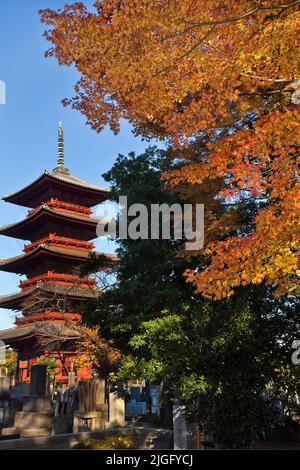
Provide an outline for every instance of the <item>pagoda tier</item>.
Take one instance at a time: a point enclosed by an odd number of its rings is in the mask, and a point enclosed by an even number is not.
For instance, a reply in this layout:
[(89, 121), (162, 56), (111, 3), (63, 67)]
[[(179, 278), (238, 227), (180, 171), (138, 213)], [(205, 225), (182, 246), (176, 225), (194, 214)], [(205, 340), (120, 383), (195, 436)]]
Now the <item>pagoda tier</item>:
[[(60, 350), (59, 355), (69, 357), (74, 353), (74, 342), (79, 335), (75, 328), (70, 325), (59, 322), (47, 321), (36, 321), (36, 322), (0, 331), (0, 340), (10, 344), (11, 347), (17, 349), (19, 360), (31, 362), (33, 358), (32, 364), (39, 357), (44, 356), (45, 352), (39, 341), (40, 338), (52, 337), (54, 335), (62, 339), (65, 348)], [(64, 380), (68, 380), (66, 376)]]
[(4, 201), (30, 208), (36, 207), (53, 198), (57, 198), (70, 203), (79, 204), (88, 207), (92, 207), (106, 200), (109, 195), (109, 190), (87, 182), (83, 180), (70, 175), (66, 173), (64, 168), (57, 168), (53, 173), (46, 171), (38, 178), (24, 188), (3, 198)]
[[(18, 365), (17, 380), (21, 382), (30, 383), (30, 377), (31, 369), (38, 359), (48, 358), (55, 359), (56, 367), (56, 381), (67, 385), (69, 380), (70, 372), (75, 372), (76, 379), (87, 379), (91, 378), (91, 372), (89, 368), (75, 368), (73, 364), (73, 358), (76, 353), (76, 341), (78, 338), (78, 333), (73, 326), (75, 322), (75, 328), (77, 322), (55, 321), (51, 319), (47, 321), (35, 321), (31, 323), (0, 331), (0, 340), (8, 344), (18, 352)], [(58, 351), (53, 350), (47, 351), (43, 345), (43, 341), (56, 337), (60, 345)]]
[(3, 296), (0, 297), (0, 308), (10, 309), (16, 311), (20, 311), (25, 315), (30, 314), (33, 309), (32, 303), (38, 308), (38, 302), (41, 297), (47, 299), (46, 307), (51, 303), (56, 304), (63, 301), (69, 305), (71, 311), (77, 311), (81, 312), (83, 309), (83, 304), (88, 300), (96, 299), (100, 294), (100, 292), (94, 288), (81, 287), (75, 284), (72, 286), (50, 283), (38, 282), (33, 287), (23, 289), (18, 292)]
[(19, 359), (27, 360), (31, 357), (35, 357), (39, 351), (36, 351), (37, 342), (37, 338), (42, 335), (42, 331), (37, 328), (37, 324), (28, 325), (12, 328), (5, 330), (0, 331), (0, 340), (6, 342), (13, 348), (18, 349), (18, 355)]
[(72, 238), (85, 241), (94, 239), (97, 235), (96, 229), (98, 223), (105, 224), (107, 220), (97, 218), (82, 214), (64, 210), (52, 208), (44, 205), (33, 211), (24, 219), (16, 223), (7, 225), (0, 228), (0, 234), (19, 239), (26, 240), (33, 242), (43, 238), (52, 233), (58, 233), (60, 237)]
[[(78, 250), (67, 248), (44, 245), (40, 245), (32, 251), (28, 253), (4, 260), (0, 260), (0, 271), (15, 273), (28, 276), (30, 278), (44, 273), (52, 269), (59, 273), (79, 275), (80, 274), (81, 266), (89, 257), (89, 252), (82, 250)], [(115, 257), (104, 254), (103, 255), (107, 260), (106, 268), (113, 265)]]

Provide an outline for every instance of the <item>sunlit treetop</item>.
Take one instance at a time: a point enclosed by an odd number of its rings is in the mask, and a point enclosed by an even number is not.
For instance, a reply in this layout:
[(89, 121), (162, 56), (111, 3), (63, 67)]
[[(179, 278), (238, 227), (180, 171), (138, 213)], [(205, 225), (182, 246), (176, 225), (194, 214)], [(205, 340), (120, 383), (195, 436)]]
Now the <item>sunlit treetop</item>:
[(200, 183), (207, 179), (224, 178), (225, 186), (219, 196), (236, 200), (242, 195), (248, 194), (269, 202), (256, 216), (254, 233), (237, 237), (207, 247), (207, 253), (212, 257), (210, 267), (201, 273), (188, 273), (188, 279), (195, 283), (198, 291), (207, 297), (221, 298), (232, 294), (234, 287), (242, 284), (265, 282), (277, 284), (279, 293), (286, 293), (298, 278), (295, 273), (299, 262), (299, 195), (300, 76), (299, 65), (300, 0), (257, 1), (177, 0), (104, 0), (95, 2), (95, 9), (91, 12), (81, 3), (75, 3), (58, 12), (44, 10), (41, 14), (42, 21), (49, 27), (45, 37), (53, 44), (47, 55), (56, 57), (61, 65), (75, 65), (81, 76), (72, 99), (64, 101), (85, 115), (89, 124), (98, 132), (108, 125), (114, 132), (118, 132), (121, 118), (129, 119), (138, 134), (166, 138), (177, 149), (187, 146), (192, 140), (201, 141), (203, 135), (211, 137), (206, 152), (201, 161), (189, 161), (171, 177), (171, 185)]
[(210, 130), (213, 126), (223, 124), (228, 112), (228, 104), (235, 104), (241, 115), (255, 108), (260, 111), (265, 103), (263, 92), (264, 87), (267, 95), (273, 94), (274, 98), (269, 106), (275, 108), (283, 101), (287, 104), (291, 100), (292, 82), (299, 79), (299, 33), (300, 21), (299, 0), (262, 1), (170, 0), (123, 0), (109, 1), (95, 1), (97, 12), (91, 12), (81, 3), (74, 3), (58, 13), (48, 10), (42, 11), (42, 20), (51, 27), (46, 36), (53, 44), (47, 55), (55, 55), (61, 64), (74, 64), (82, 75), (73, 104), (83, 112), (95, 129), (100, 130), (108, 123), (116, 131), (120, 117), (126, 117), (138, 126), (151, 124), (160, 126), (175, 139), (181, 140), (199, 133), (200, 129)]

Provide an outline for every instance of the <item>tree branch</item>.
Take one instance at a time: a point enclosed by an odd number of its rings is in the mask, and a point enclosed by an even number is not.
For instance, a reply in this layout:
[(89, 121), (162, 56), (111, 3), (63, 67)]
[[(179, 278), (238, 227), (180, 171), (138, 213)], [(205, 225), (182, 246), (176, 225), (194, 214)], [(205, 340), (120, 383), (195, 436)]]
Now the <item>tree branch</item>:
[(300, 0), (298, 0), (291, 3), (292, 4), (282, 5), (259, 6), (248, 12), (240, 16), (226, 19), (222, 20), (209, 21), (199, 22), (193, 22), (186, 20), (182, 20), (187, 24), (191, 24), (191, 27), (188, 29), (191, 29), (196, 26), (196, 27), (207, 26), (216, 26), (221, 24), (225, 24), (234, 22), (238, 22), (246, 18), (251, 16), (259, 11), (268, 10), (286, 10), (295, 6), (300, 5)]
[(199, 22), (195, 22), (184, 19), (181, 21), (192, 26), (186, 28), (182, 31), (175, 34), (162, 39), (162, 43), (167, 40), (176, 38), (183, 35), (197, 27), (207, 26), (211, 26), (215, 27), (219, 25), (242, 21), (260, 11), (269, 10), (282, 10), (280, 11), (286, 10), (295, 6), (300, 5), (300, 0), (296, 0), (290, 4), (284, 5), (277, 5), (277, 4), (269, 6), (259, 6), (247, 12), (242, 15), (236, 17), (220, 20), (207, 21)]

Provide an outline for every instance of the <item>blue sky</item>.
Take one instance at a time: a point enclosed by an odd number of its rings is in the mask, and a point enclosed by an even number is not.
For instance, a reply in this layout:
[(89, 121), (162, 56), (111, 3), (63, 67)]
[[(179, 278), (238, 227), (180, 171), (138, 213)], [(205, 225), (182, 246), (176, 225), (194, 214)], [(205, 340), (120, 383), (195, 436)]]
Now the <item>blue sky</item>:
[[(39, 22), (38, 10), (44, 8), (61, 8), (67, 1), (49, 0), (12, 0), (0, 2), (0, 79), (6, 83), (7, 99), (5, 106), (0, 104), (0, 157), (1, 161), (0, 180), (0, 196), (5, 195), (21, 188), (39, 176), (46, 169), (51, 170), (56, 166), (57, 144), (57, 130), (60, 119), (64, 122), (66, 163), (72, 174), (94, 183), (105, 184), (100, 175), (111, 167), (118, 153), (126, 154), (130, 151), (142, 152), (148, 145), (132, 135), (129, 127), (125, 122), (119, 136), (115, 136), (108, 130), (99, 135), (86, 126), (84, 117), (78, 112), (62, 106), (61, 99), (72, 96), (74, 85), (78, 77), (74, 69), (59, 66), (54, 59), (44, 59), (44, 52), (49, 46), (42, 36), (45, 27)], [(0, 201), (0, 225), (17, 221), (26, 214), (26, 209)], [(23, 242), (0, 236), (0, 259), (20, 254), (23, 247)], [(18, 276), (0, 272), (0, 295), (17, 291), (19, 280)], [(7, 328), (13, 325), (13, 313), (0, 308), (0, 329)], [(103, 240), (97, 247), (108, 251), (114, 247)], [(87, 5), (93, 1), (85, 1)]]

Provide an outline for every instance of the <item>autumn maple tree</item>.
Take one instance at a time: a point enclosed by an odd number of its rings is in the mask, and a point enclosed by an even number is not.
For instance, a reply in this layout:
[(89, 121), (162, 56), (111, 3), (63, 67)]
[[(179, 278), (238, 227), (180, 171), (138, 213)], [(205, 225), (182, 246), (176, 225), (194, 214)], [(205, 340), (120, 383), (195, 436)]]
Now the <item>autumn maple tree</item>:
[(93, 328), (83, 325), (78, 328), (80, 335), (76, 345), (77, 347), (73, 362), (77, 368), (94, 368), (100, 377), (104, 378), (108, 378), (109, 374), (113, 373), (118, 367), (121, 355), (119, 351), (115, 348), (112, 340), (106, 340), (102, 337), (99, 326)]
[[(181, 159), (181, 167), (164, 175), (171, 186), (200, 187), (208, 181), (222, 180), (223, 184), (217, 197), (230, 203), (252, 198), (257, 203), (250, 229), (218, 240), (208, 239), (203, 253), (207, 258), (206, 267), (186, 272), (187, 279), (195, 284), (197, 292), (209, 298), (218, 299), (231, 296), (237, 286), (264, 282), (277, 286), (277, 293), (294, 292), (299, 279), (299, 222), (300, 82), (299, 59), (300, 0), (246, 0), (242, 2), (231, 0), (95, 0), (94, 10), (90, 10), (80, 1), (57, 12), (48, 9), (41, 12), (41, 18), (48, 28), (46, 35), (52, 46), (47, 55), (56, 57), (61, 65), (75, 65), (81, 77), (75, 88), (75, 97), (64, 101), (82, 112), (94, 130), (100, 131), (107, 125), (115, 132), (119, 131), (121, 119), (125, 118), (133, 125), (135, 132), (148, 137), (154, 136), (167, 140)], [(196, 160), (185, 150), (196, 144), (204, 146)]]

